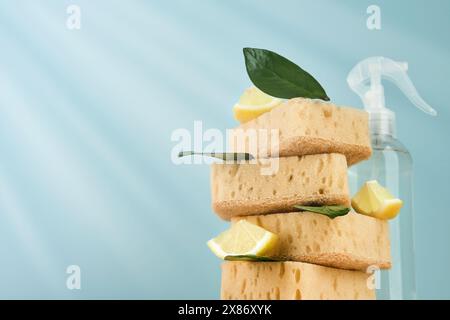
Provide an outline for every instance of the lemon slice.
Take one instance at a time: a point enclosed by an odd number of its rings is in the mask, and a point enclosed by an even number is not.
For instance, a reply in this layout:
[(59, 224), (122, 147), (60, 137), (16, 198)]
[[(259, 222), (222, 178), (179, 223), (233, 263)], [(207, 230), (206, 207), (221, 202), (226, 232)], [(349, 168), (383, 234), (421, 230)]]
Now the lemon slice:
[(377, 181), (373, 180), (365, 183), (356, 195), (352, 198), (352, 206), (356, 212), (366, 215), (381, 219), (391, 219), (397, 216), (403, 204), (401, 200), (394, 197), (387, 189), (382, 187)]
[(275, 247), (278, 240), (278, 236), (260, 227), (243, 220), (241, 220), (235, 224), (228, 230), (207, 242), (208, 247), (212, 250), (215, 255), (222, 259), (228, 256), (246, 255), (263, 256), (270, 254)]
[(281, 104), (282, 100), (268, 95), (255, 87), (252, 87), (245, 90), (238, 103), (234, 105), (233, 110), (234, 115), (235, 119), (242, 123), (247, 122), (260, 116), (260, 115), (269, 111), (280, 104)]

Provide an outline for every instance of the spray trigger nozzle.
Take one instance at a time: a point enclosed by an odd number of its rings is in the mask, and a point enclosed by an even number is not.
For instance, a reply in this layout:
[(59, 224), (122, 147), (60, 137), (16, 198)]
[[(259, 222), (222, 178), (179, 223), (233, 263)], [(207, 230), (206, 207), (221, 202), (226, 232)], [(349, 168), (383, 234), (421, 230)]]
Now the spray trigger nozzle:
[(359, 62), (350, 72), (347, 78), (347, 81), (351, 89), (358, 94), (361, 98), (367, 111), (372, 112), (376, 110), (386, 110), (385, 103), (384, 91), (381, 80), (386, 79), (391, 81), (401, 89), (401, 90), (414, 105), (426, 113), (434, 116), (438, 114), (433, 108), (422, 99), (407, 74), (408, 66), (407, 62), (397, 62), (385, 57), (371, 57)]

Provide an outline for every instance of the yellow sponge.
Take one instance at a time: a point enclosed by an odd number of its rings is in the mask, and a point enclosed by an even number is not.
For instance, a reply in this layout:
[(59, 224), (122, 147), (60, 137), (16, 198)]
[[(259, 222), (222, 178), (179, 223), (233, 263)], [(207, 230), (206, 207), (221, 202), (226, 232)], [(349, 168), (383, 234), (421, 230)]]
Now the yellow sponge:
[(261, 175), (261, 165), (249, 163), (221, 164), (213, 164), (211, 176), (212, 203), (213, 209), (220, 217), (227, 220), (235, 216), (242, 216), (271, 213), (291, 212), (294, 205), (350, 205), (347, 175), (347, 165), (345, 156), (340, 154), (321, 154), (313, 155), (279, 158), (279, 170), (272, 175)]
[(387, 221), (358, 214), (352, 211), (347, 215), (333, 219), (316, 213), (299, 212), (232, 218), (233, 223), (242, 219), (259, 226), (279, 236), (278, 247), (272, 256), (281, 260), (308, 262), (337, 268), (366, 271), (369, 266), (376, 266), (383, 269), (391, 267), (389, 230)]
[[(369, 158), (371, 154), (371, 147), (367, 112), (353, 108), (341, 107), (324, 101), (301, 98), (295, 98), (287, 101), (255, 119), (245, 123), (236, 128), (228, 141), (231, 151), (252, 153), (258, 157), (265, 157), (272, 154), (278, 148), (280, 157), (327, 153), (340, 153), (345, 155), (349, 166)], [(259, 140), (263, 141), (261, 135), (264, 131), (269, 144), (257, 146), (252, 144), (250, 130), (258, 132)], [(272, 143), (270, 134), (273, 129), (279, 130), (279, 143)], [(252, 150), (254, 146), (257, 154)]]
[(341, 300), (364, 299), (375, 299), (375, 292), (370, 287), (369, 274), (358, 271), (341, 270), (299, 262), (251, 262), (225, 262), (222, 266), (222, 279), (221, 298), (227, 300), (297, 300), (326, 299)]

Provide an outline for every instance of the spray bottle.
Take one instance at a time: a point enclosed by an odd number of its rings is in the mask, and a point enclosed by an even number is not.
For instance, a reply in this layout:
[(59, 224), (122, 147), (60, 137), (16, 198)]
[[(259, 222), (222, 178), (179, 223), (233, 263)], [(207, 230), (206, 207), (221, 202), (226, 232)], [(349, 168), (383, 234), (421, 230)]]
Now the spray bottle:
[(370, 159), (350, 168), (350, 183), (353, 193), (367, 181), (376, 180), (386, 187), (395, 196), (403, 200), (403, 206), (398, 216), (389, 222), (391, 246), (392, 268), (387, 271), (381, 271), (380, 284), (377, 294), (377, 299), (416, 299), (415, 260), (414, 241), (413, 188), (413, 165), (410, 153), (396, 137), (395, 113), (385, 106), (384, 90), (381, 80), (388, 79), (401, 89), (413, 104), (421, 110), (430, 115), (435, 116), (437, 112), (421, 98), (407, 74), (408, 65), (404, 62), (396, 62), (390, 59), (382, 57), (371, 57), (360, 62), (349, 73), (347, 81), (351, 89), (359, 95), (369, 116), (371, 139), (373, 153)]

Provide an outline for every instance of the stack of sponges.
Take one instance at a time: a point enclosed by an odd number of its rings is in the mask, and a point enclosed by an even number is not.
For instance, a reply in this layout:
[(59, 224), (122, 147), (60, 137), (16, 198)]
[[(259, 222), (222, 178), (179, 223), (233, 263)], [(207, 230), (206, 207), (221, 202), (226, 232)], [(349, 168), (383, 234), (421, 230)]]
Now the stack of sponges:
[[(333, 219), (316, 213), (296, 211), (294, 205), (322, 206), (327, 205), (342, 205), (350, 207), (350, 199), (347, 175), (348, 166), (369, 158), (371, 153), (367, 113), (356, 109), (341, 107), (320, 101), (300, 98), (294, 98), (253, 120), (241, 125), (236, 129), (243, 130), (277, 129), (279, 133), (278, 142), (265, 150), (257, 149), (256, 158), (269, 154), (276, 148), (278, 153), (277, 171), (269, 175), (260, 173), (262, 164), (246, 162), (213, 164), (211, 177), (213, 209), (221, 217), (234, 223), (243, 219), (278, 235), (279, 242), (273, 257), (275, 262), (237, 261), (225, 261), (222, 267), (222, 299), (374, 299), (376, 294), (368, 282), (367, 267), (390, 268), (390, 248), (387, 222), (353, 212)], [(233, 148), (237, 152), (247, 152), (251, 146), (248, 141)]]

